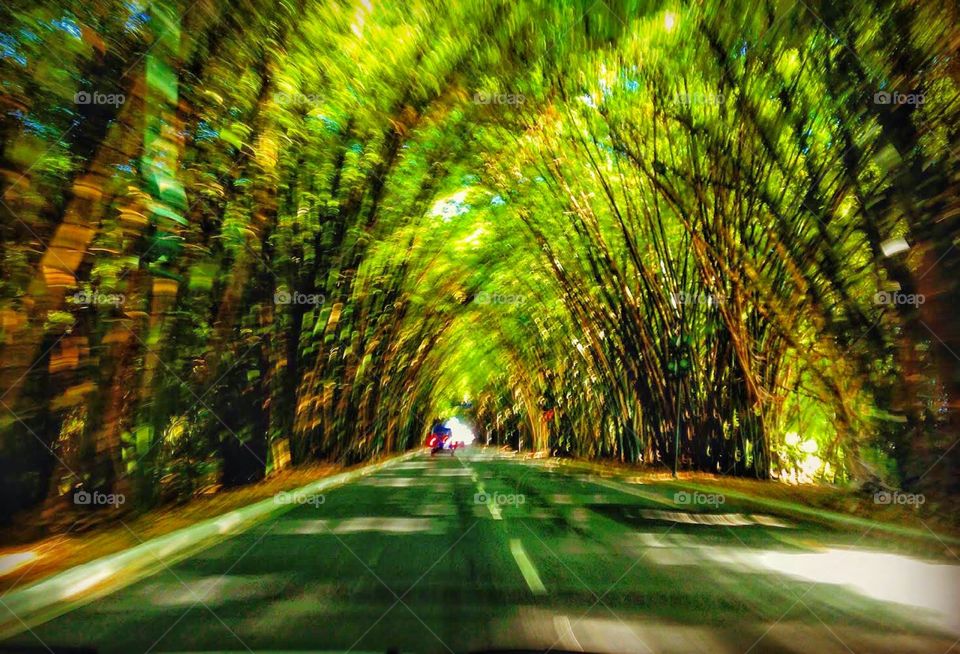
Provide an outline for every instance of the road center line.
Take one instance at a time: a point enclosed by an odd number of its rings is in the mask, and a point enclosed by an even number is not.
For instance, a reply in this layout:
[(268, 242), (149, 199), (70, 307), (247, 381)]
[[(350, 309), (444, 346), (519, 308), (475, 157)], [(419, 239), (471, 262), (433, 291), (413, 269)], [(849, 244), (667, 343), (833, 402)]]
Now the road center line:
[(533, 593), (537, 595), (543, 595), (547, 592), (536, 569), (527, 554), (520, 539), (510, 539), (510, 550), (528, 586)]
[(502, 520), (502, 515), (500, 510), (496, 503), (496, 498), (488, 495), (482, 483), (478, 483), (477, 487), (478, 491), (478, 497), (483, 498), (484, 502), (491, 514), (494, 520)]

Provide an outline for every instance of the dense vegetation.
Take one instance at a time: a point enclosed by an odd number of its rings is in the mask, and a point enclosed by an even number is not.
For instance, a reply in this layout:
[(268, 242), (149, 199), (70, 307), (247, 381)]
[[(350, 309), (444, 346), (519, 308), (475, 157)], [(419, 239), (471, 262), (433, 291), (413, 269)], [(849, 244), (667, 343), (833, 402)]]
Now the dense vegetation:
[(749, 476), (842, 481), (871, 479), (948, 494), (957, 493), (960, 328), (954, 319), (960, 291), (957, 13), (951, 3), (880, 0), (874, 3), (658, 3), (639, 0), (273, 1), (8, 0), (0, 11), (0, 170), (0, 458), (3, 514), (68, 496), (74, 488), (124, 492), (140, 507), (188, 496), (207, 483), (248, 483), (279, 467), (323, 458), (351, 462), (419, 445), (433, 416), (462, 413), (474, 424), (480, 440), (568, 455), (672, 466), (678, 437), (680, 468)]

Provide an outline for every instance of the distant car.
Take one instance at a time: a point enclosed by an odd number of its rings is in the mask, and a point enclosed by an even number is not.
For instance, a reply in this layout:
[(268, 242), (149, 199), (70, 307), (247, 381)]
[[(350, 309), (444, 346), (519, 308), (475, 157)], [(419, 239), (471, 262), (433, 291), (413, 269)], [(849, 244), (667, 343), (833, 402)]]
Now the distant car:
[(430, 444), (432, 456), (440, 452), (450, 452), (451, 455), (455, 455), (455, 450), (465, 445), (462, 441), (454, 441), (449, 437), (433, 439)]
[(431, 456), (445, 449), (446, 443), (452, 436), (452, 431), (441, 423), (437, 423), (434, 427), (428, 439), (428, 445), (431, 449)]

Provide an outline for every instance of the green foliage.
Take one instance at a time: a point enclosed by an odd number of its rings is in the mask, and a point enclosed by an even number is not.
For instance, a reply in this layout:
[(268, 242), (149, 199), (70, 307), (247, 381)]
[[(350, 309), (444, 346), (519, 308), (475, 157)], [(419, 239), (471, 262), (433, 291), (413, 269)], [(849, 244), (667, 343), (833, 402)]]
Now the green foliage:
[[(272, 445), (288, 441), (294, 464), (321, 456), (351, 462), (419, 445), (431, 420), (468, 396), (481, 440), (577, 455), (751, 476), (840, 481), (895, 473), (904, 484), (953, 484), (943, 436), (956, 428), (958, 331), (945, 320), (957, 299), (955, 124), (958, 112), (954, 60), (937, 50), (956, 26), (938, 5), (890, 0), (871, 8), (774, 4), (761, 12), (744, 3), (673, 6), (629, 0), (566, 2), (497, 0), (215, 5), (197, 11), (171, 0), (142, 11), (121, 2), (72, 2), (13, 3), (0, 36), (3, 83), (0, 326), (4, 399), (0, 456), (24, 458), (22, 469), (116, 485), (131, 484), (142, 503), (189, 496), (216, 474), (226, 483), (245, 483), (266, 475)], [(921, 106), (875, 104), (874, 92), (919, 90), (928, 98)], [(926, 295), (923, 307), (877, 303), (877, 291)], [(69, 301), (77, 293), (119, 295), (113, 303)], [(12, 493), (7, 510), (19, 509), (43, 494)], [(884, 247), (899, 237), (912, 247), (889, 256)], [(98, 94), (123, 96), (118, 103), (78, 101)]]

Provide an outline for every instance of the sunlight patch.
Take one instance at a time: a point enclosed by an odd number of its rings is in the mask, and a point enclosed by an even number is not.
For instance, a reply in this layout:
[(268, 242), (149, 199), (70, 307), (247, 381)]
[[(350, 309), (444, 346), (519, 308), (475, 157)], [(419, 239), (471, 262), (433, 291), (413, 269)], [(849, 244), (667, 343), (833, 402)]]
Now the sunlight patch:
[(711, 514), (705, 513), (701, 514), (672, 511), (648, 510), (641, 510), (641, 516), (651, 520), (661, 520), (684, 524), (693, 524), (728, 527), (735, 526), (748, 526), (759, 525), (782, 528), (789, 528), (789, 525), (768, 516), (748, 515), (736, 513), (730, 514)]
[(404, 518), (360, 517), (343, 520), (332, 532), (339, 534), (349, 534), (367, 532), (400, 533), (428, 533), (434, 531), (436, 522), (428, 518)]
[(454, 218), (470, 211), (470, 205), (466, 204), (466, 200), (468, 192), (464, 190), (452, 194), (436, 201), (431, 210), (431, 215), (440, 218), (445, 222), (449, 222)]
[(449, 469), (436, 469), (424, 474), (427, 476), (438, 477), (469, 477), (471, 474), (470, 470), (466, 468), (453, 468)]
[(363, 480), (359, 485), (396, 488), (405, 488), (420, 485), (424, 485), (423, 481), (416, 478), (408, 477), (377, 477)]
[(241, 600), (250, 600), (272, 596), (276, 590), (282, 586), (283, 580), (276, 575), (228, 576), (214, 575), (195, 579), (174, 580), (168, 583), (151, 584), (138, 593), (146, 601), (155, 606), (163, 607), (192, 606), (197, 603), (210, 604)]
[(26, 551), (0, 556), (0, 576), (8, 575), (25, 565), (32, 562), (39, 557), (34, 551)]

